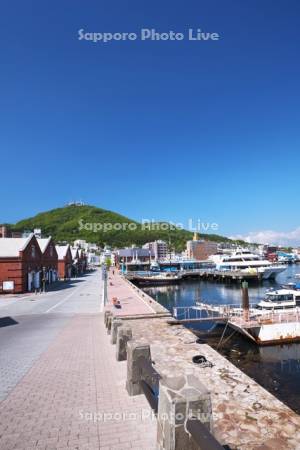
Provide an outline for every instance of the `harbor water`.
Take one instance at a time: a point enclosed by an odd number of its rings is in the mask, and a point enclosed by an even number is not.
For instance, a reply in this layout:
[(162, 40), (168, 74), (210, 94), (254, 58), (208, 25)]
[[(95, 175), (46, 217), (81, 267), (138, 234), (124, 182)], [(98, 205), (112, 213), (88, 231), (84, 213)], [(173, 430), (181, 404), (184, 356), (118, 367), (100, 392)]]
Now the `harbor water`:
[[(232, 330), (228, 332), (220, 347), (219, 345), (223, 327), (217, 326), (211, 323), (191, 326), (200, 338), (201, 342), (206, 342), (217, 350), (234, 364), (298, 413), (300, 413), (300, 343), (260, 347), (236, 333), (231, 338)], [(241, 301), (241, 289), (238, 283), (225, 284), (218, 282), (189, 279), (178, 284), (165, 286), (143, 287), (144, 291), (172, 312), (174, 307), (193, 306), (196, 300), (212, 304), (234, 304), (239, 305)], [(282, 284), (297, 281), (295, 275), (300, 273), (300, 265), (289, 265), (286, 270), (277, 276), (276, 280), (263, 282), (259, 284), (249, 285), (249, 301), (255, 303), (263, 298), (267, 289), (278, 287)]]

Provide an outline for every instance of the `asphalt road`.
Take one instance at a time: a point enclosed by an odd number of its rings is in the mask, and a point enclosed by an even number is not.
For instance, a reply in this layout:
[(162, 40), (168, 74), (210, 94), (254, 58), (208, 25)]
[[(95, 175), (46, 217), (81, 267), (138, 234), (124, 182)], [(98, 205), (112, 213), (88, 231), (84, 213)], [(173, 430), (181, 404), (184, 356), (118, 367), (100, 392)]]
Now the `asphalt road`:
[(98, 271), (72, 280), (66, 283), (58, 283), (53, 291), (42, 294), (35, 294), (17, 297), (0, 297), (0, 401), (6, 397), (39, 357), (51, 344), (60, 331), (75, 314), (92, 314), (99, 313), (103, 310), (102, 297), (102, 288), (101, 273)]

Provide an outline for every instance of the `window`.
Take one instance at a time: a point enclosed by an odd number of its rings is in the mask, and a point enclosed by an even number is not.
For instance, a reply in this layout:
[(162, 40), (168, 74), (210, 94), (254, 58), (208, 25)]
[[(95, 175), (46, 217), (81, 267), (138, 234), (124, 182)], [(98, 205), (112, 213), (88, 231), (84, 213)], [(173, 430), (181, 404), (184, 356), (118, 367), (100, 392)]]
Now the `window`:
[(33, 244), (31, 247), (31, 254), (32, 258), (35, 258), (36, 253), (35, 248), (35, 247)]

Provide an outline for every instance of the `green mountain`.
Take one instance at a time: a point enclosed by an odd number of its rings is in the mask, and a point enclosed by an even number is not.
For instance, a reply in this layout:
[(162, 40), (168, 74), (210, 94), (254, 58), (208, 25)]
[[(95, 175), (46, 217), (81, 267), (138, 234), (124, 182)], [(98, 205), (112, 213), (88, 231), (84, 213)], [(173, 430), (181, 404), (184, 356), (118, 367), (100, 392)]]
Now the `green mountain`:
[[(105, 244), (114, 247), (118, 247), (129, 246), (133, 244), (140, 245), (153, 240), (160, 239), (171, 242), (171, 246), (178, 250), (183, 250), (186, 245), (186, 241), (192, 238), (193, 233), (182, 229), (173, 229), (168, 223), (151, 224), (151, 229), (147, 228), (141, 224), (117, 213), (92, 206), (86, 205), (80, 206), (72, 205), (40, 213), (33, 217), (20, 221), (11, 227), (15, 231), (33, 230), (35, 228), (41, 228), (43, 235), (50, 235), (58, 242), (65, 241), (72, 242), (76, 239), (82, 239), (102, 246)], [(200, 237), (219, 242), (234, 242), (229, 239), (222, 236), (211, 234), (200, 234)]]

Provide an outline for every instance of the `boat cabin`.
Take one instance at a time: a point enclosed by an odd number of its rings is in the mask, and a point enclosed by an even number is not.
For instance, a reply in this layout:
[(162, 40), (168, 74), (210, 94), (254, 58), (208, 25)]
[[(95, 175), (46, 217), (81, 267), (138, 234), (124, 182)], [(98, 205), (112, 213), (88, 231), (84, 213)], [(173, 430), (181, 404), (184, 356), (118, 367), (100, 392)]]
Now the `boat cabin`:
[(300, 306), (300, 290), (282, 289), (277, 290), (267, 291), (263, 300), (258, 303), (257, 308), (267, 310), (295, 308), (295, 307)]

